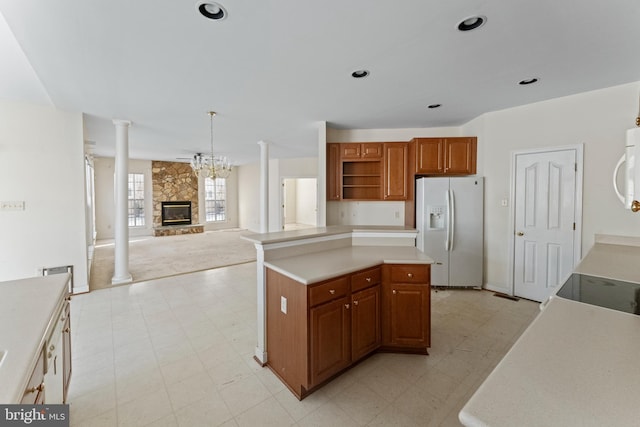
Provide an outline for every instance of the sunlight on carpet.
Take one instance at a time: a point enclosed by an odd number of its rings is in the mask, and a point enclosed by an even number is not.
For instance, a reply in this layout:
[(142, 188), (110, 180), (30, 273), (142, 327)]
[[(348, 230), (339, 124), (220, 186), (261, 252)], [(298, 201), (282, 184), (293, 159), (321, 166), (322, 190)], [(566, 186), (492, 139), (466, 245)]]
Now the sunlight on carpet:
[[(130, 238), (129, 249), (129, 271), (133, 277), (133, 281), (137, 282), (186, 273), (248, 262), (256, 261), (256, 251), (253, 244), (240, 238), (242, 234), (251, 234), (246, 230), (222, 230), (220, 231), (209, 231), (198, 234), (158, 237), (145, 236), (145, 237)], [(114, 241), (97, 241), (95, 249), (89, 287), (91, 291), (112, 286), (111, 281), (114, 271)]]

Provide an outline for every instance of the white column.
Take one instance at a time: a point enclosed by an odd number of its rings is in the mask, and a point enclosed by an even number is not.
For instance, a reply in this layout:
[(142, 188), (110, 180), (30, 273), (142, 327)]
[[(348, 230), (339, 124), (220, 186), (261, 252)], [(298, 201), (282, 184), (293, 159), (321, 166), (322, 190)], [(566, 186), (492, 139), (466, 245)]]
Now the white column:
[[(266, 283), (264, 263), (264, 250), (261, 244), (256, 244), (257, 258), (257, 344), (254, 355), (256, 360), (262, 365), (266, 364), (267, 360), (266, 335)], [(268, 220), (269, 216), (268, 213), (269, 207), (268, 203), (269, 173), (268, 142), (263, 141), (259, 141), (260, 151), (260, 233), (267, 233), (269, 228)]]
[(327, 208), (326, 203), (327, 198), (326, 195), (326, 184), (327, 180), (326, 173), (326, 164), (327, 160), (326, 156), (327, 148), (327, 128), (326, 121), (322, 121), (318, 123), (318, 170), (317, 189), (318, 187), (317, 196), (317, 227), (326, 227), (326, 210)]
[(269, 190), (268, 192), (269, 184), (269, 156), (268, 143), (264, 141), (259, 141), (258, 144), (260, 147), (260, 233), (266, 233), (269, 229), (269, 207), (268, 200)]
[(263, 366), (267, 363), (266, 332), (266, 282), (264, 262), (265, 255), (263, 245), (256, 243), (255, 245), (257, 257), (256, 261), (257, 265), (257, 340), (254, 357), (257, 362)]
[(112, 278), (112, 284), (118, 284), (127, 283), (132, 281), (132, 277), (129, 271), (129, 256), (128, 251), (129, 247), (128, 210), (128, 160), (129, 156), (128, 139), (128, 132), (131, 122), (124, 120), (113, 120), (116, 130), (115, 178), (114, 183), (115, 215), (115, 251), (114, 258), (115, 262), (114, 275)]

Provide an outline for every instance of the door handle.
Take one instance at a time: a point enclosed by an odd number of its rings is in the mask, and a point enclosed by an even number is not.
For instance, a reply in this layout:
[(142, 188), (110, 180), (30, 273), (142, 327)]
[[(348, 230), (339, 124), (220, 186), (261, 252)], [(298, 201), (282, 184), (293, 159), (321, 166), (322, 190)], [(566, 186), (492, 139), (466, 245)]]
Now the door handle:
[(516, 235), (519, 236), (524, 236), (524, 233), (522, 232), (517, 232)]

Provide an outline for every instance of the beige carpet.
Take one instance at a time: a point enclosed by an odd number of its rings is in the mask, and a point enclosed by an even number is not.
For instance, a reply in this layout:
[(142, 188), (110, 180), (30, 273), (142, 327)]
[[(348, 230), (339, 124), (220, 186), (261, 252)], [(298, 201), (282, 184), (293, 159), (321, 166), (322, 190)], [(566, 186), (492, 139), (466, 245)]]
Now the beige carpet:
[[(133, 277), (133, 281), (137, 282), (191, 272), (248, 262), (256, 260), (256, 252), (254, 244), (240, 238), (241, 234), (250, 234), (245, 230), (225, 230), (221, 231), (210, 231), (198, 234), (160, 237), (144, 237), (130, 238), (129, 251), (129, 271)], [(114, 269), (114, 241), (98, 241), (96, 245), (90, 279), (89, 291), (110, 287)]]

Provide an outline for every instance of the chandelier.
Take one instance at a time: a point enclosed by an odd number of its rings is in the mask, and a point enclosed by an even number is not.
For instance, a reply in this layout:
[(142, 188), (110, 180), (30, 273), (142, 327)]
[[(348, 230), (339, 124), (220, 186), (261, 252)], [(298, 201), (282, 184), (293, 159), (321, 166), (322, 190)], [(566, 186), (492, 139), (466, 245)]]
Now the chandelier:
[(211, 152), (209, 157), (204, 156), (200, 153), (195, 154), (191, 162), (191, 166), (194, 173), (197, 177), (207, 177), (214, 180), (217, 178), (229, 178), (232, 168), (232, 166), (226, 156), (214, 156), (213, 141), (213, 118), (217, 113), (213, 111), (208, 112), (210, 119), (210, 136)]

